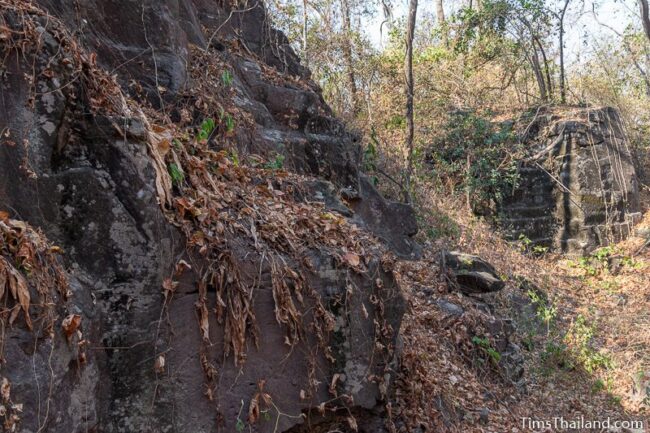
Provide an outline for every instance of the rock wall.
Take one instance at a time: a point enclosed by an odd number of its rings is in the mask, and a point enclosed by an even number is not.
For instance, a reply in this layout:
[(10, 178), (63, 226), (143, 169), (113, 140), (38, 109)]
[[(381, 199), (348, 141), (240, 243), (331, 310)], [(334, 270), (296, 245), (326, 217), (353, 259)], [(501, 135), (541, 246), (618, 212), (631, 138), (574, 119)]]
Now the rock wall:
[[(282, 432), (301, 424), (338, 423), (352, 413), (368, 418), (381, 418), (381, 403), (389, 390), (393, 350), (405, 304), (382, 248), (353, 224), (372, 230), (401, 256), (417, 255), (417, 247), (410, 238), (417, 228), (411, 210), (384, 200), (367, 182), (362, 184), (358, 170), (359, 150), (354, 138), (333, 115), (282, 35), (271, 28), (261, 4), (232, 6), (207, 0), (121, 1), (1, 0), (0, 49), (5, 56), (0, 71), (0, 210), (41, 229), (63, 251), (72, 295), (53, 326), (54, 337), (15, 326), (2, 338), (5, 364), (0, 371), (12, 384), (12, 400), (24, 404), (18, 432), (190, 432), (237, 431)], [(224, 301), (216, 289), (203, 281), (206, 269), (218, 268), (224, 252), (191, 249), (193, 233), (182, 230), (170, 202), (181, 198), (179, 185), (173, 187), (155, 143), (171, 146), (170, 140), (153, 140), (163, 129), (180, 134), (175, 125), (198, 129), (206, 111), (227, 100), (234, 103), (243, 125), (234, 131), (219, 131), (222, 144), (209, 139), (199, 145), (216, 159), (194, 160), (198, 165), (218, 164), (223, 142), (245, 154), (285, 155), (287, 169), (309, 176), (292, 206), (335, 221), (336, 231), (348, 226), (348, 239), (365, 238), (362, 256), (308, 239), (301, 261), (266, 244), (251, 225), (252, 238), (230, 235), (228, 283), (236, 271), (251, 303), (251, 335), (257, 329), (257, 344), (244, 340), (245, 363), (235, 362), (224, 343), (228, 329), (216, 312)], [(299, 344), (286, 344), (286, 323), (280, 323), (273, 271), (267, 252), (298, 271), (316, 298), (306, 300), (289, 284), (289, 295), (306, 320), (317, 313), (316, 300), (325, 306), (332, 325), (323, 336), (318, 329), (306, 327)], [(197, 61), (214, 61), (232, 73), (231, 88), (205, 88), (214, 76), (196, 76)], [(83, 337), (62, 338), (62, 319), (71, 313), (81, 315)], [(197, 322), (202, 305), (209, 305), (210, 341)], [(274, 189), (275, 180), (242, 176), (252, 186)], [(375, 217), (384, 208), (400, 217), (390, 220)], [(358, 431), (377, 431), (379, 422)], [(264, 413), (254, 418), (256, 403)], [(216, 236), (218, 224), (205, 236)], [(231, 163), (232, 174), (243, 172)], [(332, 353), (322, 352), (321, 340)]]
[(585, 254), (599, 246), (620, 240), (630, 235), (634, 222), (640, 217), (638, 183), (627, 137), (619, 114), (614, 108), (543, 109), (536, 113), (532, 121), (527, 124), (523, 136), (531, 156), (520, 167), (520, 185), (510, 196), (506, 196), (499, 210), (501, 224), (510, 236), (516, 240), (522, 233), (535, 244), (570, 253)]

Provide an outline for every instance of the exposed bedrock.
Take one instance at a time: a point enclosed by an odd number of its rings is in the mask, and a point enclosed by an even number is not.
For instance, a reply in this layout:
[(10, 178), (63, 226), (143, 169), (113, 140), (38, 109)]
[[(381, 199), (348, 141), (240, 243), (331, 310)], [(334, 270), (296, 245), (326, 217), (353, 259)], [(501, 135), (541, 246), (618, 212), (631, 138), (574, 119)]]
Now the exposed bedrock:
[[(367, 416), (381, 412), (383, 398), (389, 393), (392, 352), (405, 304), (389, 265), (377, 253), (368, 258), (365, 273), (342, 268), (332, 256), (313, 249), (308, 258), (313, 266), (306, 279), (336, 320), (327, 340), (334, 361), (312, 351), (315, 334), (292, 348), (285, 344), (286, 330), (277, 323), (269, 273), (251, 246), (242, 240), (231, 253), (244, 280), (258, 284), (252, 303), (260, 333), (259, 348), (248, 342), (246, 362), (239, 366), (223, 353), (223, 324), (213, 323), (209, 358), (217, 371), (216, 388), (206, 397), (205, 371), (198, 349), (201, 341), (196, 312), (199, 259), (187, 255), (185, 238), (164, 213), (158, 201), (155, 164), (147, 145), (147, 125), (138, 117), (91, 111), (85, 69), (74, 69), (75, 60), (68, 57), (70, 41), (61, 36), (59, 18), (75, 36), (80, 47), (97, 53), (97, 65), (117, 76), (124, 93), (136, 79), (155, 105), (158, 94), (167, 102), (186, 86), (191, 86), (186, 67), (192, 60), (188, 43), (207, 46), (209, 37), (230, 15), (230, 10), (211, 1), (118, 1), (81, 0), (76, 2), (43, 0), (38, 2), (51, 16), (32, 10), (26, 14), (38, 37), (20, 50), (0, 38), (5, 56), (0, 84), (0, 209), (41, 229), (63, 251), (73, 295), (64, 312), (82, 315), (84, 337), (89, 341), (85, 365), (78, 364), (75, 352), (60, 335), (53, 340), (18, 329), (8, 330), (3, 353), (7, 363), (0, 373), (12, 382), (12, 399), (25, 405), (20, 432), (190, 432), (235, 431), (240, 422), (248, 423), (248, 410), (262, 380), (276, 407), (250, 428), (260, 432), (281, 432), (305, 423), (307, 413), (313, 422), (331, 422), (330, 414), (320, 418), (317, 409), (324, 403)], [(292, 80), (269, 82), (259, 71), (270, 66), (305, 83), (308, 72), (299, 65), (284, 36), (269, 27), (263, 7), (258, 6), (245, 13), (235, 12), (210, 43), (218, 48), (233, 71), (238, 104), (255, 118), (255, 130), (242, 132), (240, 139), (245, 148), (286, 154), (289, 169), (322, 178), (306, 199), (323, 202), (328, 209), (367, 227), (403, 256), (413, 256), (418, 247), (409, 239), (416, 231), (412, 210), (386, 201), (368, 184), (361, 181), (357, 166), (359, 151), (355, 139), (331, 113), (314, 84), (295, 86)], [(174, 273), (174, 266), (182, 257), (195, 265), (180, 283), (175, 297), (163, 309), (163, 281)], [(3, 10), (4, 23), (13, 30), (21, 30), (23, 15)], [(364, 218), (376, 209), (386, 209), (396, 216), (389, 220)], [(246, 44), (247, 56), (229, 52), (225, 42)], [(208, 292), (210, 306), (216, 302), (215, 293)], [(340, 199), (340, 189), (346, 189), (346, 203)], [(360, 424), (360, 431), (378, 431)], [(308, 301), (302, 315), (310, 317)], [(155, 362), (162, 354), (165, 368)], [(55, 329), (60, 333), (60, 316)]]

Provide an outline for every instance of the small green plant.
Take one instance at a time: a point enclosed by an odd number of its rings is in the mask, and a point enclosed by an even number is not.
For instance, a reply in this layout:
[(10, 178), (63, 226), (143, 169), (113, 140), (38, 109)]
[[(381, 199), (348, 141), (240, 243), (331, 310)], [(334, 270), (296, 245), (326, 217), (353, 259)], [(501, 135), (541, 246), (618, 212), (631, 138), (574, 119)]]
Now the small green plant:
[(531, 253), (534, 255), (539, 256), (543, 255), (547, 253), (549, 249), (547, 246), (538, 245), (534, 245), (532, 240), (525, 235), (521, 233), (518, 238), (519, 248), (522, 253)]
[(472, 259), (468, 258), (461, 258), (461, 262), (464, 267), (471, 268), (473, 264), (474, 263)]
[(179, 185), (184, 179), (184, 175), (183, 171), (179, 168), (177, 164), (171, 162), (168, 166), (168, 170), (173, 184), (175, 185)]
[(210, 118), (206, 118), (201, 124), (199, 131), (197, 135), (197, 141), (202, 142), (207, 141), (214, 130), (216, 126), (214, 119)]
[(431, 240), (447, 237), (454, 239), (459, 237), (461, 233), (459, 225), (450, 217), (445, 213), (432, 210), (425, 210), (426, 214), (421, 214), (419, 212), (416, 216), (418, 220), (418, 226), (422, 228), (422, 232)]
[(615, 250), (613, 247), (609, 246), (605, 246), (596, 250), (592, 253), (592, 257), (599, 261), (602, 263), (606, 263), (608, 258), (615, 254)]
[(229, 133), (233, 131), (235, 127), (235, 123), (234, 119), (230, 113), (225, 113), (223, 117), (223, 120), (226, 128), (226, 132)]
[(614, 247), (610, 246), (606, 246), (593, 251), (589, 256), (581, 257), (578, 261), (576, 267), (582, 269), (585, 273), (586, 276), (595, 277), (603, 273), (609, 272), (609, 259), (620, 252)]
[(539, 245), (535, 245), (533, 248), (532, 252), (536, 255), (543, 255), (547, 253), (549, 249), (548, 247)]
[(550, 329), (551, 323), (556, 319), (558, 311), (556, 307), (550, 303), (544, 298), (536, 291), (532, 289), (528, 289), (527, 294), (532, 302), (536, 307), (536, 315), (545, 323), (547, 330), (547, 335), (551, 334), (550, 333)]
[(235, 167), (239, 167), (240, 165), (240, 161), (238, 153), (236, 149), (232, 149), (229, 153), (230, 158), (232, 161)]
[(522, 344), (524, 348), (528, 351), (532, 351), (534, 349), (535, 345), (534, 339), (535, 335), (533, 332), (528, 332), (526, 336), (522, 339)]
[(585, 272), (586, 275), (590, 276), (594, 276), (598, 275), (599, 271), (592, 263), (591, 259), (588, 257), (583, 257), (578, 260), (578, 262), (577, 267), (581, 269)]
[(519, 244), (519, 248), (521, 252), (526, 252), (529, 248), (532, 243), (532, 240), (525, 235), (524, 234), (520, 234), (518, 238)]
[(625, 256), (621, 261), (621, 265), (625, 267), (637, 270), (643, 268), (643, 263), (632, 258), (633, 257)]
[(610, 280), (604, 280), (600, 282), (600, 288), (604, 289), (607, 293), (612, 294), (616, 293), (619, 287), (619, 285), (616, 279), (612, 279)]
[(575, 366), (571, 359), (567, 345), (560, 343), (551, 340), (547, 342), (543, 352), (541, 353), (541, 357), (544, 362), (553, 366), (568, 370), (572, 370)]
[(611, 358), (606, 354), (594, 349), (592, 345), (595, 332), (595, 325), (589, 324), (583, 315), (578, 315), (571, 328), (564, 338), (572, 347), (576, 359), (588, 373), (592, 373), (597, 370), (602, 369), (610, 369), (613, 364)]
[(593, 393), (597, 393), (603, 391), (606, 387), (605, 382), (601, 379), (597, 379), (592, 386), (592, 391)]
[(272, 160), (268, 162), (264, 165), (264, 168), (272, 170), (279, 170), (283, 169), (285, 159), (284, 155), (278, 154), (276, 154), (273, 160)]
[(221, 79), (224, 86), (229, 87), (233, 82), (234, 78), (232, 74), (229, 70), (228, 71), (227, 69), (222, 72)]
[(481, 351), (487, 355), (490, 360), (494, 365), (498, 364), (501, 359), (501, 354), (492, 346), (490, 342), (486, 337), (482, 337), (474, 336), (472, 339), (472, 343), (479, 347)]

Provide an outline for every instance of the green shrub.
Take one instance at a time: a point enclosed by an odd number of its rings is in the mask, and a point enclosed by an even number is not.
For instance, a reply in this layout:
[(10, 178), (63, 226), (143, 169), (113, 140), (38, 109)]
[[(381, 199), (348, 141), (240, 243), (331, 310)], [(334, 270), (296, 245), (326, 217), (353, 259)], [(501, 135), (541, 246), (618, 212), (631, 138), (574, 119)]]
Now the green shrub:
[(434, 141), (429, 154), (429, 161), (433, 164), (434, 176), (449, 180), (456, 190), (465, 191), (473, 203), (500, 202), (505, 195), (511, 193), (519, 184), (519, 176), (514, 155), (520, 147), (516, 142), (512, 124), (508, 122), (497, 124), (473, 112), (458, 112), (451, 115), (440, 137)]

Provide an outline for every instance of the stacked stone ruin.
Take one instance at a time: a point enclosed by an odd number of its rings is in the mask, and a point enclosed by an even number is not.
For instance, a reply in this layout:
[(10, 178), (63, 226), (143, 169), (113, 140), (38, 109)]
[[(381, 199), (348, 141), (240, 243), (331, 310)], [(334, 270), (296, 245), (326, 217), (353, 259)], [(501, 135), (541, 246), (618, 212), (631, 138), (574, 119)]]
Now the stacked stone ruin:
[(537, 245), (572, 254), (585, 254), (598, 247), (622, 240), (631, 234), (633, 225), (641, 216), (639, 209), (639, 187), (629, 142), (620, 114), (613, 108), (542, 109), (535, 113), (524, 129), (522, 136), (530, 155), (519, 168), (520, 182), (515, 191), (504, 199), (500, 207), (500, 223), (510, 238), (517, 239), (523, 236)]

